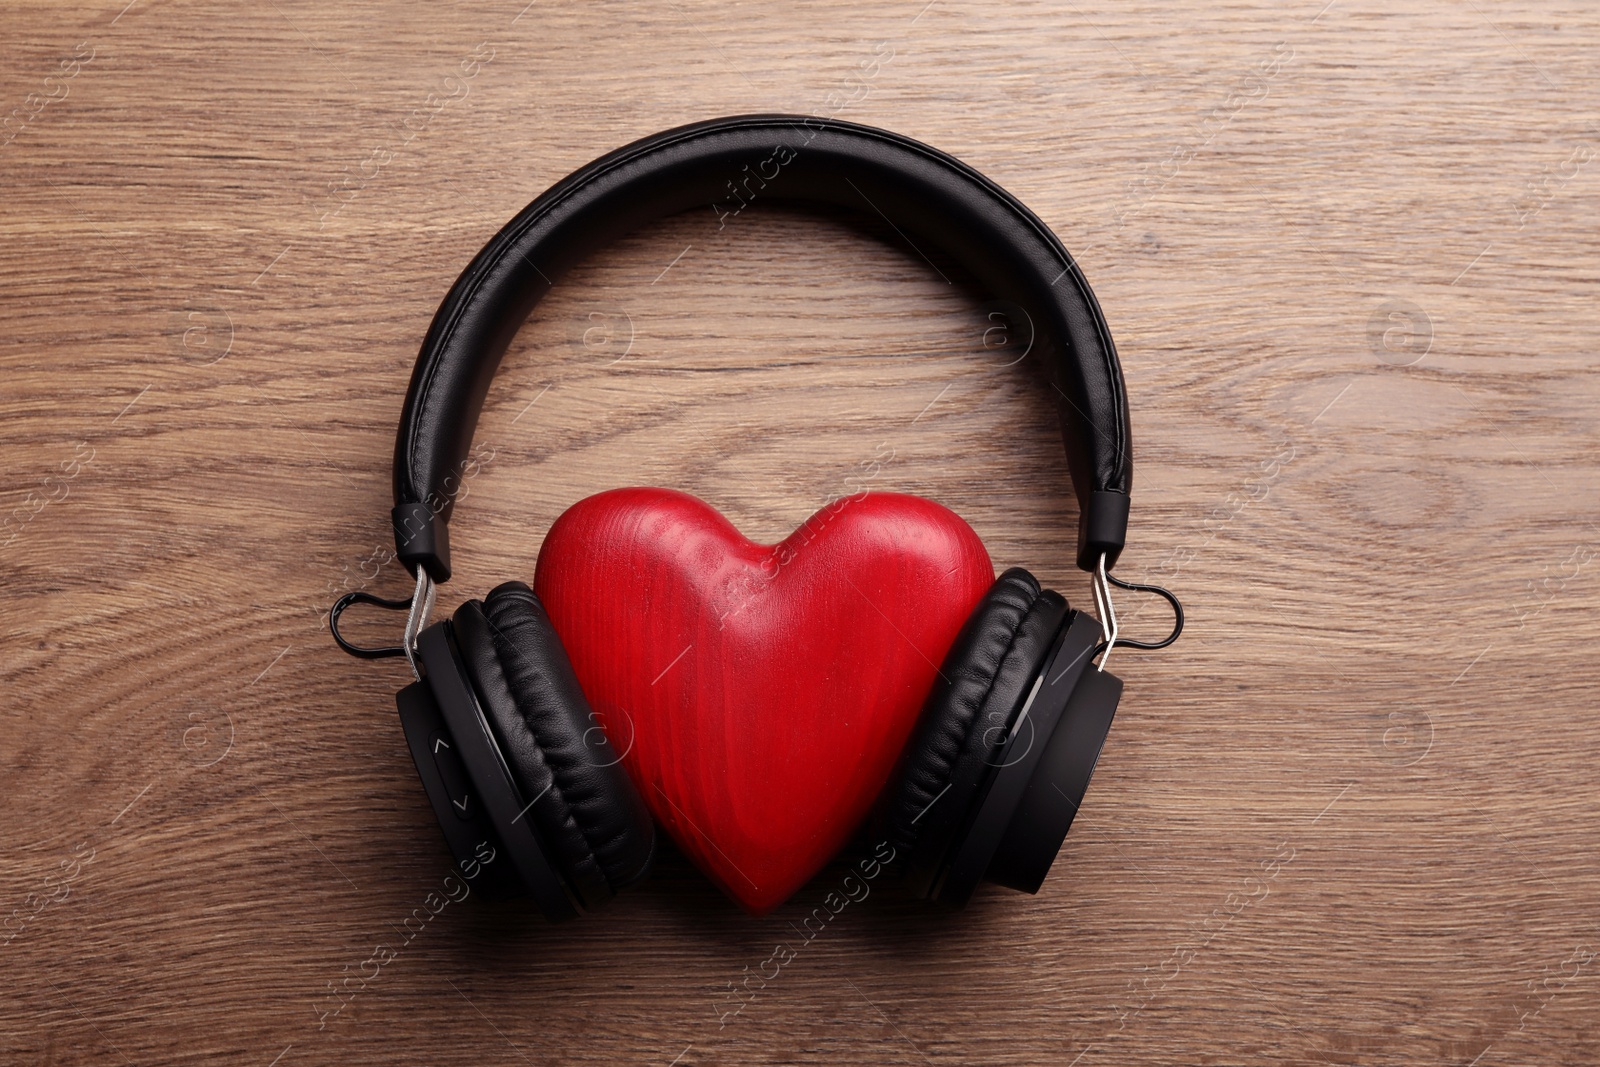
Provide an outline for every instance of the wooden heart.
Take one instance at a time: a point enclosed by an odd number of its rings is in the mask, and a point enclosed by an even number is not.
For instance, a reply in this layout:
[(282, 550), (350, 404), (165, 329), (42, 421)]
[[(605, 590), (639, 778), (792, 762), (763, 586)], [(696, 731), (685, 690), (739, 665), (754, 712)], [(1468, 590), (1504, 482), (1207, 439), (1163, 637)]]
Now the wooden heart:
[(687, 494), (650, 487), (608, 491), (576, 503), (553, 524), (540, 551), (534, 586), (557, 629), (587, 697), (657, 821), (698, 866), (748, 912), (762, 915), (790, 897), (845, 843), (883, 788), (955, 634), (993, 581), (993, 566), (979, 538), (961, 518), (934, 502), (900, 494), (862, 493), (834, 501), (774, 547), (750, 542), (711, 506)]

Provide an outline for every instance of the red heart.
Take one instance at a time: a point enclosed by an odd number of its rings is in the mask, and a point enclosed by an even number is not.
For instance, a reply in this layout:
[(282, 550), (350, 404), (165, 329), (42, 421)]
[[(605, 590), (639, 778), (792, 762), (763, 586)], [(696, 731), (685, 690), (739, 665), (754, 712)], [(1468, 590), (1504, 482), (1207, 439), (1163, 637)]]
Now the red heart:
[(862, 493), (834, 501), (777, 546), (753, 544), (712, 507), (687, 494), (650, 487), (604, 492), (576, 503), (553, 524), (541, 549), (534, 585), (567, 651), (587, 697), (659, 824), (710, 878), (752, 915), (771, 911), (814, 875), (846, 841), (882, 789), (957, 630), (993, 582), (993, 565), (976, 533), (954, 513), (930, 501), (900, 494)]

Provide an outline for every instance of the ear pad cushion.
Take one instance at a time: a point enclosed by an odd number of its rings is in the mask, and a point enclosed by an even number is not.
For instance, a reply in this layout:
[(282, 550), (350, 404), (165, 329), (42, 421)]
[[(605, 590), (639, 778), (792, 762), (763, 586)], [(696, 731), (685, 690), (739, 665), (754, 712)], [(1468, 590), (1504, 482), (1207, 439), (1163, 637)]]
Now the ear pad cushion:
[(1012, 568), (1001, 575), (971, 614), (948, 651), (904, 754), (897, 791), (891, 796), (886, 815), (887, 838), (911, 881), (930, 883), (966, 817), (1017, 712), (1027, 698), (1068, 612), (1062, 596), (1043, 589), (1026, 569)]
[(508, 582), (492, 590), (483, 602), (467, 601), (455, 612), (454, 625), (461, 654), (491, 728), (554, 866), (563, 874), (585, 907), (594, 908), (646, 873), (654, 854), (654, 828), (645, 806), (590, 709), (558, 637), (537, 597), (524, 582)]

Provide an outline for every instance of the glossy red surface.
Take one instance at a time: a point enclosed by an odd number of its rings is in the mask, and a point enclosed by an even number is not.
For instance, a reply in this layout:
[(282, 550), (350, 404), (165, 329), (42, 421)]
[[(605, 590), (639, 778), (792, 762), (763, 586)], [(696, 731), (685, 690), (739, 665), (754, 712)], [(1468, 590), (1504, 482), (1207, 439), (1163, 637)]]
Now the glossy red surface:
[(993, 580), (993, 566), (975, 531), (948, 509), (919, 497), (882, 493), (858, 494), (827, 505), (776, 547), (751, 543), (712, 507), (686, 493), (635, 487), (603, 493), (576, 503), (554, 523), (541, 550), (534, 585), (565, 645), (586, 694), (658, 822), (703, 871), (749, 912), (760, 915), (784, 901), (822, 867), (862, 820), (890, 774), (952, 639)]

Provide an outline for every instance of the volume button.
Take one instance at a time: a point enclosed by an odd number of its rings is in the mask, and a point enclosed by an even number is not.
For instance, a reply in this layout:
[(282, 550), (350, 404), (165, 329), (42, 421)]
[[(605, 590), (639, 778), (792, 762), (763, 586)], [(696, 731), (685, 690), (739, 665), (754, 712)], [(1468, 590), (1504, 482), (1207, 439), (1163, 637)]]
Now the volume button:
[(475, 805), (465, 768), (455, 750), (448, 735), (441, 731), (436, 731), (429, 738), (429, 747), (457, 818), (463, 821), (472, 821)]

